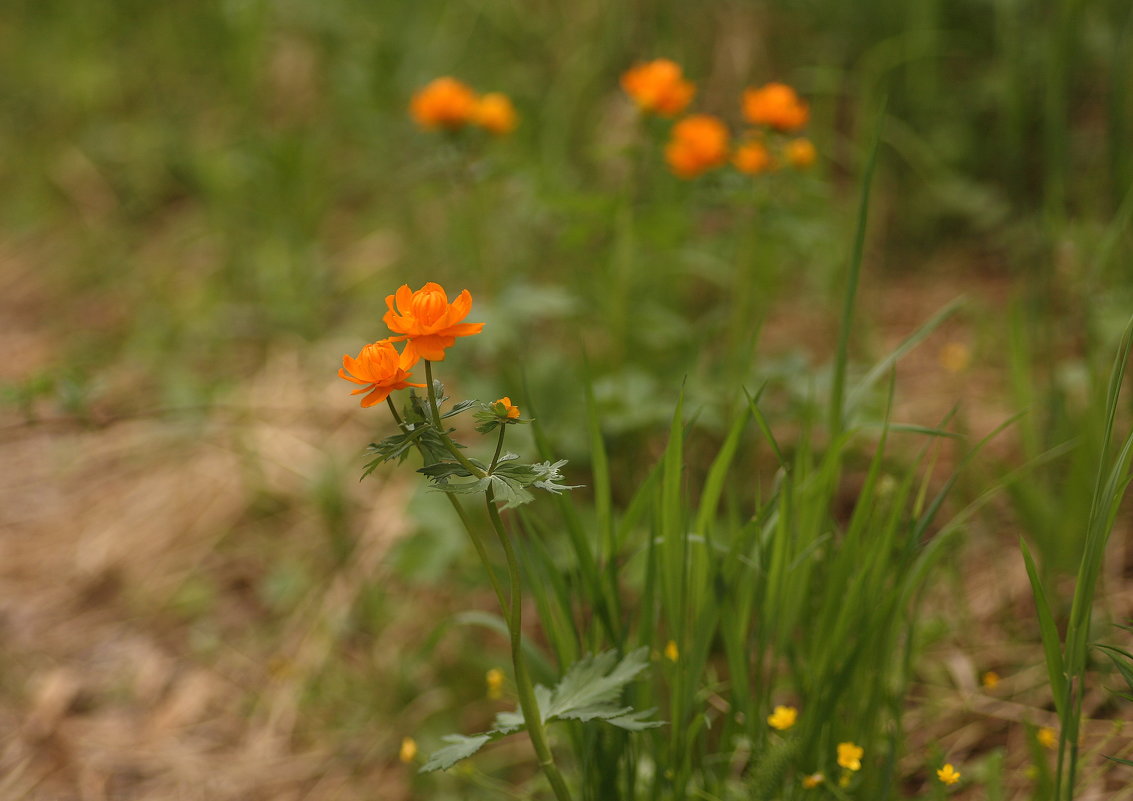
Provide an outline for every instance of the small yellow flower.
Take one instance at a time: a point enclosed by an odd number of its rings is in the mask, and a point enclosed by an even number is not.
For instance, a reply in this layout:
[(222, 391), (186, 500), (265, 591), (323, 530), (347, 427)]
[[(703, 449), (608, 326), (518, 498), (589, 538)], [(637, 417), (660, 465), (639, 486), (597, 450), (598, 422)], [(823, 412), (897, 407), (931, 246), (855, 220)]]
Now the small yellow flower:
[(989, 691), (993, 690), (997, 687), (1001, 677), (994, 671), (986, 671), (981, 678), (981, 683), (984, 689)]
[(938, 357), (941, 365), (948, 373), (958, 374), (966, 370), (971, 361), (971, 353), (969, 347), (963, 343), (957, 342), (952, 342), (942, 346)]
[(797, 168), (802, 169), (813, 165), (817, 159), (817, 152), (815, 146), (808, 138), (797, 138), (788, 142), (785, 148), (785, 156), (788, 163)]
[(951, 763), (946, 763), (944, 766), (936, 771), (937, 776), (940, 781), (947, 785), (952, 785), (957, 783), (962, 775), (957, 771)]
[(861, 759), (864, 754), (864, 749), (851, 742), (844, 742), (837, 745), (837, 761), (838, 765), (851, 771), (857, 771), (861, 769)]
[(499, 699), (502, 695), (502, 689), (505, 679), (504, 673), (497, 668), (492, 668), (487, 671), (485, 678), (487, 689), (487, 695), (489, 699)]
[(771, 714), (767, 719), (767, 723), (773, 728), (780, 731), (784, 731), (792, 727), (796, 723), (798, 712), (796, 708), (787, 706), (776, 706)]
[(802, 787), (805, 789), (813, 789), (817, 787), (825, 781), (825, 777), (823, 773), (817, 772), (803, 777), (801, 781)]
[(418, 752), (418, 748), (415, 740), (411, 737), (404, 737), (401, 744), (399, 752), (399, 758), (401, 762), (407, 764), (414, 761)]
[(1041, 727), (1036, 734), (1036, 740), (1042, 747), (1053, 750), (1056, 746), (1057, 742), (1057, 738), (1054, 729), (1047, 727)]
[(664, 657), (673, 662), (677, 662), (680, 655), (679, 649), (675, 641), (670, 640), (665, 647), (664, 652)]

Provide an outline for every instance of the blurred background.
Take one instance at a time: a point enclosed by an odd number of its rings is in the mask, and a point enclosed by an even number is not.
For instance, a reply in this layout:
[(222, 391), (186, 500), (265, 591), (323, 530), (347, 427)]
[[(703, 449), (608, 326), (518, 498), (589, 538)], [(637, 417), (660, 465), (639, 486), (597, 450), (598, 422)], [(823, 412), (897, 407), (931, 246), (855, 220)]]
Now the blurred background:
[[(0, 798), (237, 799), (470, 798), (467, 777), (418, 779), (397, 758), (402, 738), (473, 729), (495, 709), (484, 696), (483, 672), (506, 661), (504, 643), (489, 631), (452, 622), (455, 611), (493, 605), (451, 513), (407, 471), (384, 470), (359, 483), (364, 445), (389, 429), (381, 409), (361, 410), (335, 372), (343, 356), (384, 335), (385, 296), (404, 283), (470, 290), (485, 334), (457, 345), (440, 376), (460, 397), (511, 397), (539, 418), (578, 482), (586, 483), (584, 383), (591, 383), (624, 494), (657, 454), (683, 382), (696, 429), (711, 441), (743, 388), (767, 387), (770, 413), (786, 420), (822, 392), (833, 352), (865, 158), (886, 99), (853, 355), (866, 366), (958, 297), (963, 303), (898, 369), (894, 419), (933, 426), (959, 402), (961, 424), (978, 436), (1027, 409), (962, 492), (973, 498), (1020, 463), (1075, 439), (1088, 465), (1105, 375), (1133, 304), (1130, 220), (1133, 214), (1133, 9), (1126, 0), (883, 0), (865, 6), (833, 0), (417, 3), (401, 0), (7, 1), (0, 10), (0, 627)], [(678, 180), (660, 158), (667, 123), (639, 120), (617, 79), (634, 62), (661, 56), (676, 59), (699, 88), (694, 106), (740, 129), (741, 89), (783, 80), (809, 101), (818, 161), (810, 170)], [(1013, 649), (1001, 619), (1030, 593), (1012, 548), (1020, 530), (1040, 545), (1047, 571), (1073, 570), (1075, 513), (1051, 499), (1082, 477), (1072, 456), (1037, 470), (980, 524), (953, 581), (971, 601), (966, 646)], [(439, 74), (512, 97), (521, 123), (508, 137), (450, 137), (416, 128), (406, 112), (411, 94)]]

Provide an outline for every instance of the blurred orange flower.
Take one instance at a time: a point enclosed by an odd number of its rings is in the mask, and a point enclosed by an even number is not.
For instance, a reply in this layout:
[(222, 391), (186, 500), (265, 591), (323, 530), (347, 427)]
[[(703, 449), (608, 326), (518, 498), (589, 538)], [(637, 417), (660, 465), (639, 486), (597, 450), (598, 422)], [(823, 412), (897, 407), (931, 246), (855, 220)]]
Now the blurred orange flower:
[(503, 93), (493, 92), (484, 95), (476, 102), (473, 117), (473, 121), (493, 134), (502, 135), (509, 133), (514, 130), (517, 124), (517, 116), (516, 111), (509, 97)]
[(803, 138), (796, 138), (787, 143), (785, 150), (785, 156), (788, 163), (797, 168), (805, 168), (813, 165), (817, 158), (817, 152), (815, 147), (809, 139)]
[(389, 295), (386, 299), (388, 310), (382, 319), (391, 330), (404, 336), (393, 338), (397, 340), (408, 339), (405, 351), (415, 362), (418, 357), (437, 362), (445, 358), (445, 350), (454, 344), (455, 338), (477, 334), (481, 331), (484, 323), (461, 323), (471, 309), (472, 297), (466, 289), (450, 305), (445, 289), (433, 282), (428, 282), (420, 290), (414, 291), (407, 285), (401, 286), (394, 295)]
[(695, 93), (695, 86), (683, 78), (681, 67), (669, 59), (660, 58), (649, 62), (637, 64), (621, 75), (621, 86), (636, 103), (641, 110), (669, 117), (674, 116), (682, 111), (688, 104)]
[(733, 164), (740, 171), (749, 174), (755, 174), (770, 170), (773, 166), (773, 161), (767, 148), (761, 141), (751, 140), (738, 147), (733, 155)]
[(760, 124), (784, 131), (798, 130), (806, 125), (809, 115), (808, 107), (798, 96), (794, 89), (782, 83), (770, 83), (757, 89), (751, 88), (745, 90), (743, 96), (743, 114), (745, 119), (754, 124)]
[(690, 115), (681, 120), (673, 127), (670, 140), (666, 146), (665, 157), (673, 173), (682, 178), (693, 178), (706, 171), (722, 165), (727, 159), (729, 135), (727, 128), (721, 120), (712, 115)]
[(392, 391), (409, 387), (425, 387), (424, 383), (409, 383), (409, 369), (417, 360), (409, 355), (408, 348), (400, 355), (388, 339), (364, 345), (357, 358), (343, 355), (343, 367), (338, 370), (339, 377), (363, 386), (350, 394), (370, 393), (361, 400), (361, 407), (370, 407), (385, 400)]
[(467, 86), (454, 78), (445, 76), (437, 78), (415, 93), (410, 104), (410, 115), (421, 126), (428, 129), (442, 128), (452, 130), (459, 129), (472, 120), (476, 112), (477, 102), (475, 93)]

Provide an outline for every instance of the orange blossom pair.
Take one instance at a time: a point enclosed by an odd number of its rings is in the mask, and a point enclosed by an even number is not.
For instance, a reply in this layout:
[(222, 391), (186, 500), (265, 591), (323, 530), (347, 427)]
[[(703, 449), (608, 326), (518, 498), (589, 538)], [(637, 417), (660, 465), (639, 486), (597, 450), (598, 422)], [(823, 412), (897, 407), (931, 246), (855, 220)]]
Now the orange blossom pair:
[[(481, 331), (484, 323), (462, 323), (472, 307), (471, 294), (465, 289), (451, 304), (444, 289), (436, 283), (430, 282), (416, 292), (404, 285), (386, 299), (388, 310), (382, 319), (391, 330), (401, 335), (384, 339), (364, 346), (356, 359), (344, 354), (340, 377), (363, 386), (351, 394), (369, 393), (362, 400), (362, 407), (372, 406), (385, 400), (392, 391), (409, 387), (425, 387), (424, 383), (410, 383), (410, 370), (418, 360), (440, 361), (445, 358), (445, 350), (453, 345), (458, 337), (474, 335)], [(406, 341), (405, 349), (399, 354), (392, 343)]]

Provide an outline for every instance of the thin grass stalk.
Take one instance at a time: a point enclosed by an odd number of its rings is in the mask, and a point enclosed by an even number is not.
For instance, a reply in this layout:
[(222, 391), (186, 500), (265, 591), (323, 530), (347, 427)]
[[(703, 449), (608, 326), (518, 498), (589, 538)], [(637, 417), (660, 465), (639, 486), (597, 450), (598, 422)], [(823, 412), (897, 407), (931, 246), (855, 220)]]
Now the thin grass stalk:
[(831, 442), (837, 439), (845, 424), (844, 396), (848, 358), (848, 344), (853, 325), (857, 293), (864, 251), (871, 191), (885, 115), (886, 104), (884, 98), (877, 113), (875, 129), (862, 179), (856, 229), (843, 303), (842, 314), (837, 343), (830, 400), (828, 429)]

